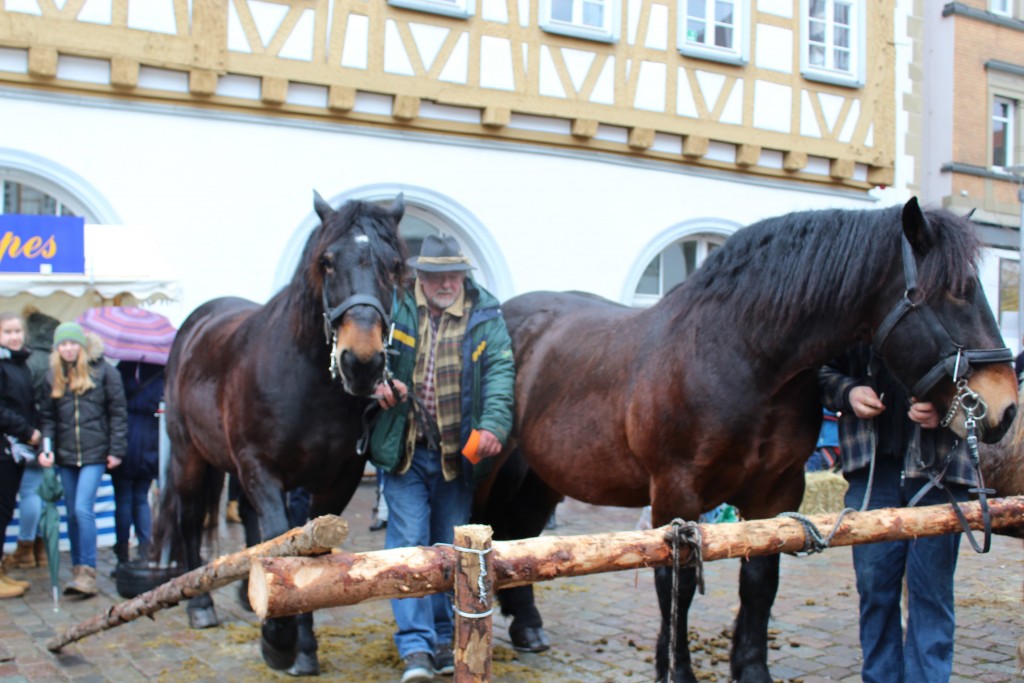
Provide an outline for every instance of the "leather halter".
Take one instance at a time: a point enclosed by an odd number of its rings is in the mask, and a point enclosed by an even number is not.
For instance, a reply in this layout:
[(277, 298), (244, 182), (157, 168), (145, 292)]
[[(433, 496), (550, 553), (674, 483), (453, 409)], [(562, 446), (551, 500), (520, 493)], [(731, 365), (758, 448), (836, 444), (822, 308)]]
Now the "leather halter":
[(379, 300), (375, 296), (367, 294), (353, 294), (333, 308), (330, 308), (325, 285), (322, 291), (323, 305), (324, 327), (327, 344), (331, 345), (334, 334), (334, 330), (341, 319), (351, 308), (362, 305), (371, 307), (380, 315), (382, 322), (382, 329), (387, 330), (390, 326), (390, 317)]
[(903, 268), (905, 281), (905, 291), (903, 296), (894, 306), (876, 330), (872, 343), (873, 350), (878, 357), (882, 357), (882, 350), (889, 337), (899, 323), (910, 313), (918, 313), (940, 348), (940, 358), (935, 364), (910, 390), (912, 396), (923, 397), (945, 376), (949, 376), (954, 383), (971, 375), (971, 362), (978, 364), (1005, 362), (1012, 362), (1013, 352), (1007, 347), (991, 349), (967, 349), (955, 342), (944, 325), (922, 296), (918, 296), (917, 269), (911, 245), (905, 235), (901, 235)]

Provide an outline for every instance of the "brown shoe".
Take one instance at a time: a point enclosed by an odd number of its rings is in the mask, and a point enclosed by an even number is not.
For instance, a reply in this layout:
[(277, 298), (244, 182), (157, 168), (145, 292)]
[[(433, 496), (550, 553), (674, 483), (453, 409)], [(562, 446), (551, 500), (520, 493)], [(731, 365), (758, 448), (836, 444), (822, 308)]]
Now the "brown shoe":
[(238, 501), (232, 500), (227, 503), (225, 514), (225, 518), (228, 523), (238, 524), (242, 523), (239, 512), (239, 506)]
[(16, 587), (22, 590), (22, 593), (28, 590), (31, 586), (31, 582), (16, 579), (8, 575), (4, 568), (0, 567), (0, 586), (4, 585)]
[(0, 581), (0, 599), (5, 599), (23, 596), (27, 589), (13, 584)]
[(37, 564), (34, 554), (32, 541), (22, 541), (18, 540), (14, 554), (4, 558), (3, 566), (8, 569), (26, 569), (35, 568)]
[(89, 597), (98, 593), (98, 587), (96, 581), (96, 572), (95, 568), (85, 565), (77, 565), (72, 568), (72, 572), (73, 576), (72, 581), (67, 584), (64, 590), (64, 595), (78, 595), (84, 597)]
[(48, 568), (48, 560), (46, 552), (44, 540), (40, 537), (37, 537), (33, 544), (33, 552), (36, 562), (38, 568)]

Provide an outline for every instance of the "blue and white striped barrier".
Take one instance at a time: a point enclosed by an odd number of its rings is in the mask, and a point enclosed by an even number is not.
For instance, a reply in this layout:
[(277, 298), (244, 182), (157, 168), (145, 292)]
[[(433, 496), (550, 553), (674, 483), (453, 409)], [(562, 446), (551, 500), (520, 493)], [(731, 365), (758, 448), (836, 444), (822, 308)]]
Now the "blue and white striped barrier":
[[(115, 526), (115, 504), (113, 484), (109, 474), (104, 473), (98, 490), (95, 506), (97, 530), (97, 547), (109, 547), (114, 545), (116, 541)], [(16, 507), (14, 517), (6, 529), (3, 549), (5, 555), (13, 552), (16, 548), (19, 526), (19, 512)], [(70, 551), (70, 542), (67, 535), (67, 515), (63, 498), (58, 504), (60, 515), (60, 551)]]

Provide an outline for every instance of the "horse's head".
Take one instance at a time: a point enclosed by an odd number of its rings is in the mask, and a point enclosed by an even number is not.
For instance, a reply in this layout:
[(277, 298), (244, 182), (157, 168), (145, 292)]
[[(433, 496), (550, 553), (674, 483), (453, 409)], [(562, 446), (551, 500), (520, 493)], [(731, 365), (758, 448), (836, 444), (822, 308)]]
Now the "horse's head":
[(307, 253), (308, 286), (316, 291), (327, 343), (331, 345), (330, 372), (340, 377), (345, 391), (356, 396), (370, 396), (383, 377), (385, 366), (385, 338), (389, 330), (391, 308), (405, 279), (405, 248), (397, 230), (404, 211), (403, 197), (399, 195), (389, 209), (372, 203), (353, 201), (347, 203), (336, 211), (315, 192), (314, 206), (322, 224), (311, 238)]
[(981, 440), (997, 442), (1008, 430), (1016, 413), (1017, 383), (1011, 364), (1013, 354), (1007, 349), (977, 277), (980, 246), (971, 222), (944, 211), (922, 212), (915, 197), (902, 210), (902, 266), (897, 266), (881, 306), (889, 311), (876, 328), (873, 344), (895, 376), (918, 398), (935, 403), (945, 424), (962, 437), (966, 435), (966, 418), (973, 413)]

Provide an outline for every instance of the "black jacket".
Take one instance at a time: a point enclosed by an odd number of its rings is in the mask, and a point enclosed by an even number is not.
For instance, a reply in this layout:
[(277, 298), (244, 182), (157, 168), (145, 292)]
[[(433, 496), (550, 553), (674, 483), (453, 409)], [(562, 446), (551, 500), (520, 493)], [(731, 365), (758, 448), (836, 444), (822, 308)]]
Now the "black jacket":
[[(31, 438), (33, 430), (37, 428), (39, 422), (35, 408), (31, 374), (26, 362), (31, 352), (27, 349), (16, 351), (3, 350), (9, 357), (0, 359), (0, 432), (4, 436), (10, 435), (27, 444)], [(8, 442), (5, 437), (0, 444), (0, 457), (10, 459)]]
[(164, 367), (156, 364), (121, 361), (117, 369), (122, 378), (127, 402), (128, 416), (127, 456), (119, 466), (111, 471), (111, 476), (116, 479), (155, 479), (158, 473), (159, 453), (159, 420), (156, 414), (162, 401), (164, 388)]
[(52, 376), (48, 378), (41, 406), (43, 436), (51, 438), (56, 464), (63, 466), (79, 466), (94, 464), (105, 464), (107, 454), (124, 459), (127, 448), (127, 408), (121, 377), (116, 369), (100, 357), (90, 360), (90, 372), (96, 386), (78, 396), (68, 389), (60, 399), (51, 398)]

